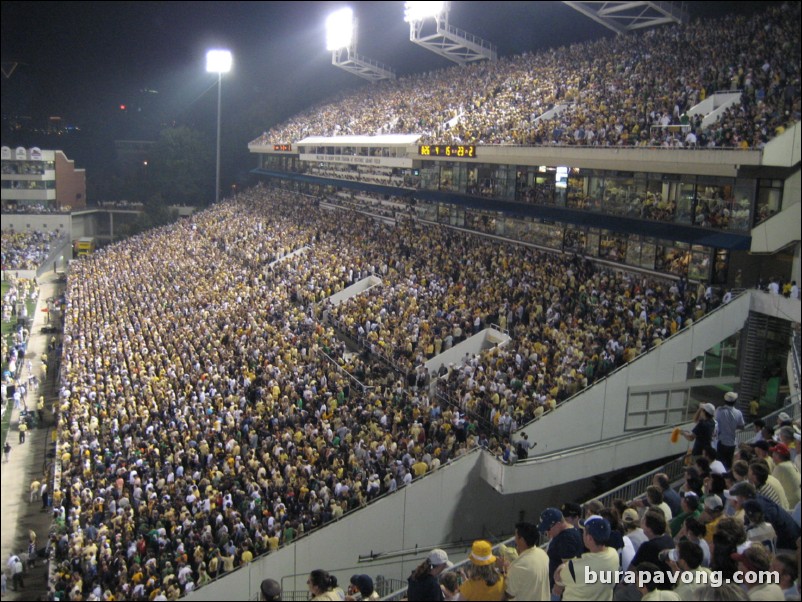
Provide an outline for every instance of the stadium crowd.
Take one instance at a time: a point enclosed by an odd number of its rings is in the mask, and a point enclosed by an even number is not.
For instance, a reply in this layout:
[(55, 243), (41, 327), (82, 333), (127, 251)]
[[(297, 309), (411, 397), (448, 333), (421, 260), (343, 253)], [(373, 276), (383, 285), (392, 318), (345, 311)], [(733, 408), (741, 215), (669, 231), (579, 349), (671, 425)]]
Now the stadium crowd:
[[(799, 487), (799, 421), (792, 423), (788, 414), (780, 414), (777, 429), (768, 427), (758, 431), (752, 441), (739, 446), (736, 457), (723, 464), (712, 447), (703, 449), (701, 454), (691, 457), (676, 488), (667, 473), (658, 472), (632, 500), (608, 494), (604, 502), (592, 499), (583, 506), (570, 502), (541, 510), (537, 523), (516, 522), (511, 546), (480, 540), (474, 541), (466, 563), (455, 568), (444, 550), (434, 549), (409, 576), (406, 600), (433, 600), (799, 600), (800, 516)], [(329, 576), (324, 588), (312, 577), (309, 590), (318, 599), (344, 599), (336, 579)], [(783, 483), (777, 486), (793, 501), (791, 512), (766, 491), (766, 475)], [(374, 591), (370, 575), (353, 575), (348, 593), (353, 594), (360, 583), (366, 585), (363, 596)]]
[[(671, 333), (703, 308), (681, 312), (683, 295), (677, 286), (594, 269), (582, 260), (558, 258), (402, 220), (393, 229), (350, 211), (344, 220), (316, 208), (317, 202), (293, 193), (257, 187), (191, 218), (104, 249), (76, 264), (67, 286), (62, 381), (58, 404), (62, 488), (53, 495), (53, 515), (60, 528), (54, 542), (61, 567), (57, 590), (72, 599), (79, 595), (139, 599), (163, 595), (172, 599), (385, 493), (480, 445), (509, 460), (513, 420), (525, 421)], [(510, 347), (447, 369), (449, 390), (459, 394), (461, 410), (432, 396), (420, 362), (496, 319), (515, 336)], [(314, 317), (327, 311), (333, 322), (407, 370), (407, 382), (367, 354), (349, 354), (331, 325)], [(319, 302), (369, 274), (380, 274), (384, 285), (335, 309)], [(482, 413), (499, 428), (482, 431), (473, 417)]]
[(61, 230), (47, 232), (36, 230), (28, 232), (17, 232), (12, 229), (4, 230), (0, 234), (2, 245), (0, 249), (2, 270), (31, 270), (39, 268), (47, 257), (51, 249), (51, 244), (61, 236)]
[[(341, 95), (300, 114), (254, 141), (265, 144), (297, 142), (307, 136), (366, 135), (393, 133), (420, 133), (424, 143), (541, 144), (604, 146), (638, 146), (759, 148), (800, 117), (800, 6), (796, 1), (773, 5), (753, 16), (729, 16), (719, 20), (699, 20), (687, 25), (666, 27), (636, 35), (620, 36), (529, 54), (388, 81)], [(739, 90), (740, 102), (727, 109), (714, 124), (702, 127), (702, 115), (688, 116), (689, 110), (714, 92)]]
[[(97, 589), (128, 599), (148, 598), (156, 589), (172, 598), (366, 502), (380, 493), (391, 491), (475, 445), (475, 438), (452, 429), (453, 411), (431, 408), (428, 399), (405, 390), (390, 372), (358, 357), (346, 357), (332, 330), (311, 319), (304, 305), (327, 291), (315, 288), (310, 273), (326, 271), (321, 259), (346, 255), (333, 245), (294, 264), (291, 257), (271, 266), (273, 261), (322, 237), (311, 228), (310, 207), (287, 193), (276, 193), (293, 219), (260, 211), (259, 202), (223, 204), (178, 224), (101, 251), (77, 265), (68, 287), (62, 389), (59, 400), (62, 488), (53, 498), (54, 515), (62, 528), (55, 543), (58, 559), (65, 563), (56, 589), (73, 599)], [(344, 369), (358, 375), (369, 389), (363, 390)]]
[(442, 226), (424, 226), (412, 220), (400, 221), (394, 230), (365, 243), (372, 256), (384, 250), (391, 260), (377, 264), (384, 284), (330, 309), (330, 320), (408, 374), (411, 383), (426, 384), (433, 375), (425, 373), (424, 363), (493, 323), (514, 337), (508, 345), (496, 347), (457, 366), (438, 366), (438, 375), (445, 377), (445, 388), (465, 412), (495, 422), (512, 417), (518, 425), (529, 421), (696, 320), (719, 302), (712, 292), (678, 283), (648, 279), (623, 272), (599, 269), (577, 256), (559, 256), (461, 233)]

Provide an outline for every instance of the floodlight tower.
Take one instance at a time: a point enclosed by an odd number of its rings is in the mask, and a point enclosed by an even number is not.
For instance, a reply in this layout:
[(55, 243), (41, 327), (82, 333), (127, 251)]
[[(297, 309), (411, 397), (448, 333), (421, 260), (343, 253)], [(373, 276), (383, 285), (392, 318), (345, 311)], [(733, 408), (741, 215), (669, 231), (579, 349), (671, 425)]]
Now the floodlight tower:
[[(450, 1), (406, 1), (405, 6), (405, 21), (410, 24), (410, 41), (461, 65), (471, 62), (486, 60), (495, 61), (497, 57), (497, 51), (494, 45), (485, 40), (449, 24)], [(434, 21), (434, 28), (425, 26), (430, 19)]]
[(212, 73), (217, 73), (218, 77), (218, 96), (217, 119), (216, 171), (215, 192), (215, 203), (219, 203), (220, 183), (220, 150), (221, 130), (222, 74), (227, 73), (231, 70), (232, 62), (232, 56), (230, 51), (216, 49), (207, 51), (206, 60), (206, 71)]
[(390, 68), (376, 61), (358, 55), (356, 51), (357, 44), (356, 40), (357, 20), (354, 18), (352, 8), (346, 7), (331, 14), (326, 20), (327, 40), (326, 49), (332, 52), (332, 64), (365, 79), (373, 82), (388, 79), (395, 79), (396, 75)]

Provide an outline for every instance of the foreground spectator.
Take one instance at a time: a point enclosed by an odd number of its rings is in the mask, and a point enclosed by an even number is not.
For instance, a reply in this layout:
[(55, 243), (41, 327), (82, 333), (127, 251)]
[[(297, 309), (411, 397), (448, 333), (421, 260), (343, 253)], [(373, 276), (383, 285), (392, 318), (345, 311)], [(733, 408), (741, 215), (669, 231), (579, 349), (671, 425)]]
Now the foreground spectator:
[[(743, 572), (759, 573), (769, 571), (771, 564), (771, 556), (765, 547), (759, 543), (754, 543), (742, 553), (733, 554), (733, 559), (738, 562), (738, 569)], [(784, 593), (781, 587), (774, 583), (750, 583), (751, 580), (747, 579), (744, 584), (750, 600), (784, 600)]]
[(443, 601), (443, 593), (438, 578), (443, 571), (454, 565), (449, 560), (446, 552), (441, 549), (433, 549), (429, 555), (412, 573), (408, 579), (407, 599), (411, 602), (418, 601)]
[(590, 583), (585, 579), (586, 572), (591, 572), (597, 575), (604, 571), (614, 572), (620, 569), (619, 558), (615, 550), (605, 545), (609, 538), (611, 529), (608, 521), (600, 517), (592, 517), (584, 521), (584, 528), (583, 542), (588, 551), (579, 558), (572, 559), (562, 565), (555, 576), (554, 595), (562, 595), (565, 600), (608, 600), (612, 598), (612, 594), (615, 583), (603, 583), (599, 578)]
[[(505, 590), (507, 597), (517, 600), (545, 600), (549, 599), (551, 588), (550, 580), (551, 568), (550, 557), (538, 547), (539, 539), (537, 532), (541, 530), (531, 523), (521, 522), (515, 525), (515, 547), (519, 556), (508, 566), (505, 582)], [(574, 558), (579, 554), (571, 554), (568, 558)]]
[(338, 586), (337, 578), (325, 571), (317, 569), (312, 571), (309, 576), (307, 583), (313, 601), (336, 601), (343, 600), (344, 596)]
[(470, 563), (465, 574), (465, 579), (460, 587), (460, 595), (464, 600), (473, 601), (502, 601), (505, 595), (504, 578), (495, 566), (497, 559), (492, 552), (492, 544), (485, 540), (478, 540), (473, 542), (469, 559)]
[[(547, 508), (540, 514), (540, 521), (537, 527), (538, 532), (547, 536), (549, 540), (547, 551), (548, 561), (549, 591), (553, 588), (555, 571), (563, 563), (574, 558), (581, 556), (584, 549), (582, 532), (568, 523), (564, 518), (562, 512), (556, 508)], [(525, 599), (538, 599), (528, 597)]]

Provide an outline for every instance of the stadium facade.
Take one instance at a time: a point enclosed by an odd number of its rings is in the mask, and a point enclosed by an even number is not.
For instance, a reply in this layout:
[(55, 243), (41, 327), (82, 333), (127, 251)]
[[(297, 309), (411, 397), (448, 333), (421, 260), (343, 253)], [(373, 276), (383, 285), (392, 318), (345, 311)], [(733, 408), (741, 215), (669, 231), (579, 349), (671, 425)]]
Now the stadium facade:
[[(581, 254), (605, 265), (730, 289), (747, 287), (767, 276), (800, 281), (800, 124), (795, 124), (760, 150), (664, 148), (589, 148), (557, 146), (427, 145), (416, 135), (308, 137), (295, 142), (270, 144), (258, 139), (249, 145), (259, 162), (254, 172), (273, 185), (310, 193), (335, 212), (340, 204), (390, 222), (382, 210), (400, 198), (413, 204), (415, 218), (563, 253)], [(346, 582), (350, 574), (365, 572), (391, 579), (404, 579), (430, 548), (450, 545), (458, 557), (475, 537), (494, 538), (511, 531), (516, 519), (536, 520), (537, 511), (547, 505), (588, 495), (616, 479), (640, 474), (642, 466), (678, 454), (668, 435), (677, 424), (690, 423), (695, 409), (694, 391), (706, 387), (740, 390), (744, 403), (767, 389), (760, 375), (766, 363), (754, 360), (772, 339), (784, 339), (782, 357), (788, 357), (789, 333), (800, 324), (800, 302), (748, 289), (723, 307), (523, 428), (539, 443), (537, 456), (513, 466), (505, 465), (486, 451), (475, 451), (353, 514), (256, 562), (234, 575), (192, 594), (191, 599), (215, 599), (224, 592), (252, 597), (263, 577), (281, 578), (285, 590), (302, 590), (309, 570), (323, 566)], [(734, 371), (698, 369), (714, 351), (736, 355)], [(790, 378), (790, 394), (797, 394), (797, 384)]]

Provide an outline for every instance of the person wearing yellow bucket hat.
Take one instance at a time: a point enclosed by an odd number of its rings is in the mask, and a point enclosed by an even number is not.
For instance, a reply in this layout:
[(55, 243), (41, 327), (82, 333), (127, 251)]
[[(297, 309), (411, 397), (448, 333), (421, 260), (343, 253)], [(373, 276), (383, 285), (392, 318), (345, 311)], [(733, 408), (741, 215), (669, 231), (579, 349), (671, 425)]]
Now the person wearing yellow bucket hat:
[(493, 553), (491, 542), (484, 540), (478, 540), (473, 542), (469, 557), (470, 563), (466, 575), (466, 579), (460, 588), (460, 594), (462, 599), (471, 601), (476, 600), (503, 600), (505, 592), (504, 583), (504, 578), (496, 568), (496, 557)]

